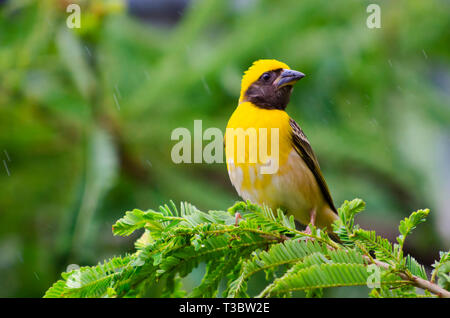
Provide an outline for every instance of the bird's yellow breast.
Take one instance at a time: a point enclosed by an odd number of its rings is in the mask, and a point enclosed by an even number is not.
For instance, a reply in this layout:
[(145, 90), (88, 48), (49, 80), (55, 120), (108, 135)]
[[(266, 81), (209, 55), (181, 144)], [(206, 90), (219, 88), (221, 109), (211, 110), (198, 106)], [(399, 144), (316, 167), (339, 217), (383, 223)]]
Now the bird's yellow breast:
[[(289, 122), (289, 116), (285, 111), (273, 109), (264, 109), (256, 106), (249, 102), (244, 102), (239, 105), (231, 116), (227, 126), (227, 130), (240, 128), (244, 130), (253, 129), (256, 133), (257, 145), (265, 148), (269, 154), (273, 148), (272, 143), (277, 142), (280, 163), (286, 162), (287, 156), (292, 148), (292, 142), (291, 138), (292, 129)], [(249, 145), (249, 136), (246, 136), (246, 146), (245, 144), (246, 161), (248, 161), (248, 155), (250, 150)], [(235, 149), (233, 158), (226, 158), (229, 159), (233, 159), (236, 163), (237, 149), (238, 144), (236, 138), (234, 144)], [(278, 130), (278, 137), (272, 134), (273, 130), (274, 129)], [(265, 131), (267, 134), (267, 138), (262, 135)]]
[[(249, 102), (244, 102), (238, 106), (228, 122), (226, 140), (226, 150), (227, 168), (233, 183), (239, 192), (246, 191), (257, 191), (267, 189), (272, 180), (273, 175), (279, 174), (287, 161), (292, 148), (291, 138), (291, 127), (289, 123), (289, 116), (285, 111), (272, 109), (263, 109), (256, 106)], [(250, 133), (245, 136), (244, 157), (240, 159), (238, 147), (242, 146), (238, 141), (237, 137), (233, 136), (234, 140), (231, 145), (230, 140), (229, 129), (242, 129), (248, 132), (248, 129), (253, 129), (256, 135), (256, 149), (254, 149), (258, 156), (256, 162), (252, 162), (251, 157), (252, 149)], [(266, 162), (259, 156), (261, 150), (266, 151), (269, 156), (276, 156), (277, 164), (279, 168), (274, 173), (260, 174), (260, 168)], [(274, 133), (273, 129), (277, 129), (278, 133)], [(230, 151), (230, 144), (234, 151)], [(266, 137), (262, 135), (266, 133)]]

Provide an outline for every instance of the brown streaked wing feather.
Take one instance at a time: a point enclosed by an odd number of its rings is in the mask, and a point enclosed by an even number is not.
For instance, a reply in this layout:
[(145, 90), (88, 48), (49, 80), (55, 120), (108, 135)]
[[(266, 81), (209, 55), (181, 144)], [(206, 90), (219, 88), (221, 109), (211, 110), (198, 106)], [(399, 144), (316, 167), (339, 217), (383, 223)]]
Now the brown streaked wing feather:
[(317, 159), (306, 136), (302, 130), (296, 122), (290, 117), (290, 125), (292, 128), (292, 135), (293, 145), (295, 149), (307, 165), (315, 177), (318, 184), (325, 199), (329, 205), (332, 210), (336, 213), (338, 212), (335, 207), (330, 193), (328, 187), (322, 174), (320, 170), (319, 164)]

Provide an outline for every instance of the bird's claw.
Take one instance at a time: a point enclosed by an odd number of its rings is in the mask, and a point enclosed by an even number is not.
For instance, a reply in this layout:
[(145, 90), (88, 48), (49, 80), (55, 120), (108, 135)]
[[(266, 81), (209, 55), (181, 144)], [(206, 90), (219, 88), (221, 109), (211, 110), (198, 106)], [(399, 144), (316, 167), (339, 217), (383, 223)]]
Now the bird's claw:
[(240, 219), (242, 219), (242, 217), (239, 212), (236, 212), (235, 215), (235, 226), (238, 226), (239, 220)]
[(304, 233), (308, 235), (311, 235), (312, 233), (311, 228), (310, 230), (309, 224), (303, 232)]
[(305, 235), (309, 235), (304, 238), (305, 243), (306, 242), (315, 240), (313, 239), (315, 238), (307, 237), (312, 234), (311, 227), (310, 229), (309, 224), (304, 231), (301, 233), (307, 234)]

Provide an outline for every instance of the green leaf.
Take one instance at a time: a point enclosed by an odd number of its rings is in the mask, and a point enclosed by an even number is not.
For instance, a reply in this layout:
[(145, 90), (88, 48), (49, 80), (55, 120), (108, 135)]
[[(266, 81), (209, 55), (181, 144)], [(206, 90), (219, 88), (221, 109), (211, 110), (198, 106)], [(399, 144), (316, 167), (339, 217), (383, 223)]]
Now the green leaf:
[(367, 279), (369, 276), (365, 266), (361, 264), (340, 264), (324, 263), (320, 265), (315, 264), (309, 267), (303, 268), (296, 272), (290, 273), (275, 281), (273, 287), (270, 292), (270, 296), (274, 296), (281, 293), (310, 289), (349, 286), (363, 286), (367, 284)]
[(348, 201), (346, 200), (338, 210), (338, 213), (339, 217), (344, 225), (346, 225), (349, 229), (353, 228), (355, 215), (363, 211), (365, 207), (365, 203), (363, 200), (359, 199), (353, 199), (352, 201)]
[(268, 251), (263, 251), (254, 255), (252, 259), (245, 262), (240, 275), (232, 285), (227, 296), (228, 297), (237, 297), (246, 291), (247, 282), (251, 276), (260, 271), (279, 267), (284, 265), (293, 264), (302, 260), (303, 258), (312, 253), (324, 251), (324, 247), (316, 242), (300, 242), (296, 240), (289, 240), (282, 243), (272, 245)]
[(176, 221), (175, 224), (176, 224), (183, 219), (164, 215), (160, 212), (156, 212), (151, 210), (145, 212), (138, 209), (134, 209), (134, 210), (126, 212), (125, 216), (117, 221), (113, 226), (113, 234), (115, 235), (128, 236), (138, 229), (145, 228), (151, 229), (155, 231), (162, 231), (164, 227), (161, 221)]
[(353, 241), (357, 241), (363, 244), (365, 248), (369, 251), (373, 251), (377, 259), (382, 261), (391, 262), (394, 258), (394, 253), (392, 244), (386, 239), (376, 235), (376, 231), (368, 231), (359, 229), (354, 231), (354, 236), (352, 239)]
[(427, 217), (430, 211), (429, 209), (424, 209), (426, 210), (419, 210), (415, 212), (414, 211), (411, 215), (400, 222), (399, 229), (400, 234), (401, 234), (397, 239), (400, 245), (403, 246), (404, 241), (407, 235), (408, 235), (415, 229), (417, 225), (426, 221), (426, 217)]
[(44, 295), (45, 298), (80, 297), (100, 297), (105, 296), (108, 292), (109, 288), (113, 288), (113, 284), (116, 280), (129, 274), (135, 269), (130, 265), (133, 259), (133, 256), (127, 256), (123, 258), (117, 257), (96, 266), (90, 267), (83, 267), (77, 270), (62, 274), (63, 280), (60, 280), (53, 285)]
[(435, 262), (436, 263), (432, 265), (434, 268), (432, 275), (433, 278), (437, 277), (437, 283), (442, 287), (447, 290), (450, 290), (450, 252), (440, 252), (440, 260)]
[(408, 255), (406, 259), (406, 266), (408, 270), (409, 270), (411, 274), (419, 277), (423, 279), (428, 280), (428, 279), (424, 266), (418, 263), (414, 258), (409, 255)]

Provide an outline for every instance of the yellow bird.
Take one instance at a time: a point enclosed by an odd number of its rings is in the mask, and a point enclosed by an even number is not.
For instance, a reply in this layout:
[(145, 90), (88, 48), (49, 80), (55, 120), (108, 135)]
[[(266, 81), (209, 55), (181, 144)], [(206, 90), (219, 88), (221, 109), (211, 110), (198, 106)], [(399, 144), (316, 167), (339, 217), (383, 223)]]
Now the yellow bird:
[[(245, 73), (242, 79), (239, 103), (228, 122), (225, 141), (227, 168), (232, 184), (243, 199), (261, 205), (265, 204), (274, 210), (281, 208), (305, 226), (311, 224), (331, 231), (331, 224), (338, 216), (327, 185), (320, 169), (318, 161), (307, 138), (300, 127), (285, 111), (294, 85), (299, 80), (305, 76), (302, 72), (292, 70), (284, 63), (270, 59), (263, 59), (255, 62)], [(267, 168), (272, 164), (276, 169)], [(267, 156), (260, 155), (267, 151)], [(305, 231), (310, 232), (309, 225)]]

